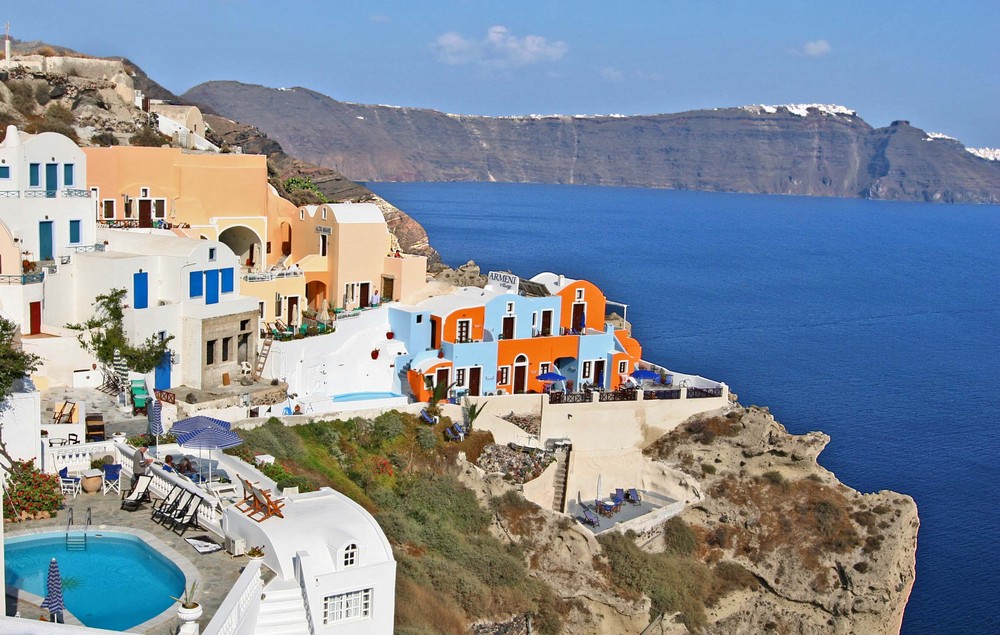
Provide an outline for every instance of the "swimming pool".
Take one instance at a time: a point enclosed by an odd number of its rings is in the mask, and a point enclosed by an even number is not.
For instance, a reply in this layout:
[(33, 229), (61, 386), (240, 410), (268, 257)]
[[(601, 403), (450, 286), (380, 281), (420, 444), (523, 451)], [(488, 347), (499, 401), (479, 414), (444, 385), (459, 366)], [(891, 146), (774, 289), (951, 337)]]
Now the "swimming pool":
[(336, 402), (373, 400), (378, 399), (399, 398), (404, 396), (400, 394), (391, 392), (355, 392), (351, 393), (346, 393), (338, 395), (333, 395), (332, 399)]
[(6, 539), (4, 550), (6, 583), (41, 597), (45, 596), (49, 561), (55, 556), (59, 565), (66, 608), (86, 626), (123, 631), (154, 618), (175, 604), (171, 596), (179, 597), (183, 592), (186, 578), (179, 568), (136, 536), (120, 532), (88, 531), (86, 550), (67, 550), (64, 531), (10, 537)]

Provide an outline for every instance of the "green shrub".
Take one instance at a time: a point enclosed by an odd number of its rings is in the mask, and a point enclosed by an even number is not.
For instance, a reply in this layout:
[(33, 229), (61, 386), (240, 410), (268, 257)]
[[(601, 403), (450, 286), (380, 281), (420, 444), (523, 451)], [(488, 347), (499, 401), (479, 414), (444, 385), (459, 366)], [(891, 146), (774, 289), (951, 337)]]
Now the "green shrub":
[(432, 428), (425, 427), (417, 428), (416, 435), (416, 440), (418, 445), (424, 450), (432, 450), (438, 443), (437, 435)]
[(776, 486), (780, 486), (786, 483), (785, 479), (780, 472), (774, 471), (768, 471), (761, 476), (769, 483)]
[(712, 475), (716, 474), (717, 470), (715, 466), (711, 464), (703, 463), (701, 465), (703, 475)]
[(662, 526), (663, 532), (663, 544), (665, 552), (680, 555), (692, 555), (696, 551), (698, 544), (698, 539), (694, 530), (684, 521), (678, 516), (674, 516), (666, 521)]

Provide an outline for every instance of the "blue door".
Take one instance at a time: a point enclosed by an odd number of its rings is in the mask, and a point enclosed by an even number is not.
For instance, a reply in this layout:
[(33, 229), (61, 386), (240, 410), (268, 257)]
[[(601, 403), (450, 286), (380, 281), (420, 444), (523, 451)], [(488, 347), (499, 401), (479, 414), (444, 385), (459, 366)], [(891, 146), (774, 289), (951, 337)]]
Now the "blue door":
[(133, 291), (134, 299), (133, 305), (135, 309), (143, 309), (148, 308), (148, 272), (138, 272), (133, 275), (133, 281), (134, 287)]
[(39, 260), (53, 260), (53, 221), (39, 221)]
[(55, 198), (58, 187), (58, 163), (46, 163), (45, 181), (46, 197), (49, 198)]
[(171, 386), (171, 368), (170, 351), (165, 351), (159, 363), (155, 368), (154, 387), (157, 390), (168, 390)]
[(219, 269), (205, 270), (205, 301), (208, 306), (219, 302)]

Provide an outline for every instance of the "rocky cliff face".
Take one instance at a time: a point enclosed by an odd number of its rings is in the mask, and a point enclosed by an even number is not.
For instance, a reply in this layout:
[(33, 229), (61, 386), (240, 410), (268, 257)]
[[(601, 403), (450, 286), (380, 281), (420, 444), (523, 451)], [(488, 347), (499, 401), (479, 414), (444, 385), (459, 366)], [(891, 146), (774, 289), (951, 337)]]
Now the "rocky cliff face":
[(850, 110), (841, 108), (749, 107), (642, 116), (550, 117), (497, 118), (451, 115), (431, 110), (355, 104), (337, 101), (305, 88), (273, 89), (234, 82), (210, 82), (194, 87), (183, 96), (233, 118), (256, 125), (280, 142), (291, 154), (338, 171), (355, 180), (412, 181), (455, 181), (468, 180), (665, 187), (682, 189), (951, 202), (1000, 202), (1000, 164), (970, 154), (957, 141), (931, 137), (903, 121), (875, 130)]

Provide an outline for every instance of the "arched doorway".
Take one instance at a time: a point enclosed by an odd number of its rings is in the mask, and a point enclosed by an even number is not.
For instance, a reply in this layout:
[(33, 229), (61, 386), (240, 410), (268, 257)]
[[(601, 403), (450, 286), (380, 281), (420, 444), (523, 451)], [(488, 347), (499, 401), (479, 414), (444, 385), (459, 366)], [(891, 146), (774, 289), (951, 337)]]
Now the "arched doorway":
[(311, 281), (306, 284), (306, 295), (307, 305), (312, 309), (319, 311), (322, 309), (322, 304), (327, 301), (328, 297), (327, 286), (323, 281)]
[(528, 358), (522, 354), (516, 357), (514, 363), (514, 373), (512, 391), (515, 394), (522, 394), (526, 392), (527, 384), (527, 378)]
[(256, 232), (244, 226), (234, 226), (226, 229), (219, 235), (219, 241), (231, 249), (238, 258), (241, 264), (252, 269), (256, 265), (261, 263), (261, 246), (262, 242)]
[(287, 222), (283, 221), (280, 225), (281, 243), (281, 252), (283, 256), (289, 256), (292, 252), (292, 234), (291, 225)]

